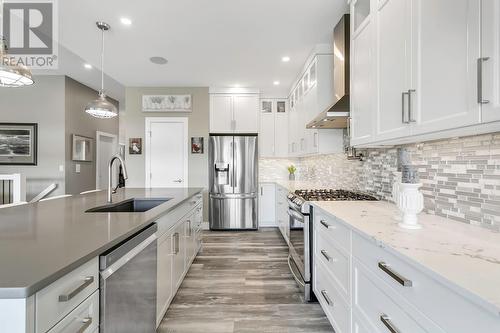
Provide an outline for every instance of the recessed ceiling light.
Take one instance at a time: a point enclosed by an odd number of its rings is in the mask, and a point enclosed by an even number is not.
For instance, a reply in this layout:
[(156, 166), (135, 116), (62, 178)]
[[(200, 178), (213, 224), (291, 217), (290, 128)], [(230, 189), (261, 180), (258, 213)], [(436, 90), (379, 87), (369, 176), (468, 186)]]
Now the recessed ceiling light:
[(274, 81), (273, 83), (275, 86), (280, 85), (280, 81)]
[(132, 23), (131, 19), (124, 17), (123, 16), (120, 20), (123, 25), (131, 25)]
[(91, 65), (87, 63), (85, 63), (84, 66), (85, 69), (90, 69), (88, 70), (92, 69), (92, 65)]
[(168, 60), (163, 57), (157, 56), (155, 56), (150, 58), (150, 61), (155, 64), (162, 65), (167, 64)]
[(283, 57), (282, 58), (282, 62), (289, 62), (290, 61), (290, 57), (289, 56), (285, 56)]

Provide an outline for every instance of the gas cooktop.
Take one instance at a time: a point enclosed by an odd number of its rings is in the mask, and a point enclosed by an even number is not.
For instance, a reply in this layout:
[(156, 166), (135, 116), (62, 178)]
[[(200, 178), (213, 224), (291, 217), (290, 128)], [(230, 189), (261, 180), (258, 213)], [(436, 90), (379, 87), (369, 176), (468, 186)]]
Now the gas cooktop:
[(377, 201), (378, 199), (370, 195), (344, 190), (322, 189), (315, 190), (296, 190), (295, 195), (300, 197), (306, 201)]

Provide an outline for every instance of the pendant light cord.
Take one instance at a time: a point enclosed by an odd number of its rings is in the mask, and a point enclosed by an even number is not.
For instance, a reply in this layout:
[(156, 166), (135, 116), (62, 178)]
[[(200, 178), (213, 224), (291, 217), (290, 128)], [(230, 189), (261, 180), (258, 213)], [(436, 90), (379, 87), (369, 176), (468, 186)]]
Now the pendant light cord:
[(101, 56), (101, 93), (104, 94), (104, 29), (102, 27), (101, 31), (102, 35)]

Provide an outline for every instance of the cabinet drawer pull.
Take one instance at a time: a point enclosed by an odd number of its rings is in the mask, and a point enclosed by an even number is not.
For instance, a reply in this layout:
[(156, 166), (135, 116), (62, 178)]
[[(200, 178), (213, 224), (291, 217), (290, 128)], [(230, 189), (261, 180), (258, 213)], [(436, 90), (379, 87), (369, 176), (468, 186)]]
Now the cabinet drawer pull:
[(60, 295), (59, 296), (59, 302), (66, 302), (72, 299), (73, 298), (83, 290), (94, 282), (94, 278), (93, 276), (89, 276), (84, 279), (83, 283), (76, 288), (72, 291), (66, 294)]
[(412, 285), (412, 281), (402, 276), (398, 273), (391, 269), (389, 265), (384, 262), (379, 262), (378, 265), (379, 268), (404, 287), (411, 287)]
[(78, 333), (82, 333), (86, 331), (92, 324), (92, 319), (91, 317), (87, 317), (82, 320), (83, 325), (75, 332)]
[(413, 123), (417, 121), (413, 118), (412, 101), (412, 93), (416, 92), (417, 91), (413, 89), (409, 89), (408, 92), (408, 118), (410, 123)]
[(395, 327), (390, 318), (390, 317), (384, 314), (380, 315), (380, 317), (381, 321), (391, 333), (401, 333), (401, 331)]
[(322, 250), (320, 251), (323, 256), (325, 257), (328, 262), (329, 260), (330, 262), (331, 258), (328, 254), (326, 250)]
[(191, 220), (188, 220), (186, 221), (188, 225), (188, 237), (191, 237), (192, 235), (192, 231)]
[(335, 227), (329, 224), (324, 220), (320, 220), (320, 222), (325, 228), (330, 229), (335, 229)]
[(330, 299), (326, 290), (321, 290), (321, 293), (323, 297), (329, 306), (332, 306), (333, 304), (333, 303)]
[(409, 96), (409, 93), (407, 92), (402, 92), (402, 123), (405, 124), (409, 124), (410, 122), (411, 121), (407, 120), (407, 113), (405, 112), (406, 110), (405, 96)]

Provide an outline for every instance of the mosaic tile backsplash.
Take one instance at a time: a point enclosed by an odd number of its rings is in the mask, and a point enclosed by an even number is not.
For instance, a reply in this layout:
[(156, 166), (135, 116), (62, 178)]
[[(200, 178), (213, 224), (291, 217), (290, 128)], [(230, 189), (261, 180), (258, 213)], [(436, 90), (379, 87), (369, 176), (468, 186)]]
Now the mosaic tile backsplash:
[(350, 161), (342, 154), (319, 155), (294, 159), (260, 159), (260, 177), (267, 180), (287, 178), (286, 166), (293, 163), (297, 166), (297, 180), (306, 180), (325, 187), (358, 190), (375, 195), (384, 200), (391, 200), (392, 185), (397, 177), (398, 148), (406, 150), (411, 163), (417, 167), (425, 200), (425, 211), (429, 213), (495, 230), (500, 232), (500, 133), (491, 134), (427, 142), (384, 149), (368, 149), (364, 161)]

